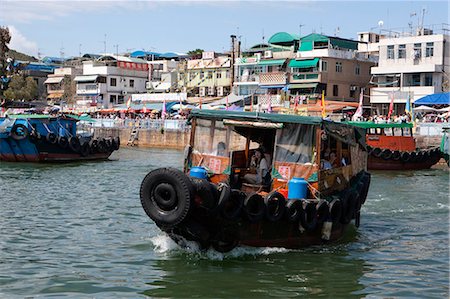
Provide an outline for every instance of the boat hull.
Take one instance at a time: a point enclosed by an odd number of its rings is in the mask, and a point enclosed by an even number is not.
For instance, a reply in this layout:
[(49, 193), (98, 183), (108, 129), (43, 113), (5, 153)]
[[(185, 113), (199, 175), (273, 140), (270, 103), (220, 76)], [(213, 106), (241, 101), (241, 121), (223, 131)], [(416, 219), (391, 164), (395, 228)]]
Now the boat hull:
[[(422, 154), (427, 151), (430, 154), (426, 157), (423, 156), (413, 161), (404, 161), (401, 159), (394, 159), (392, 156), (388, 158), (381, 156), (375, 156), (373, 151), (368, 158), (367, 166), (369, 170), (415, 170), (428, 169), (432, 166), (439, 162), (441, 158), (440, 152), (436, 149), (432, 150), (416, 151), (416, 155)], [(401, 155), (406, 152), (400, 152), (400, 156)]]

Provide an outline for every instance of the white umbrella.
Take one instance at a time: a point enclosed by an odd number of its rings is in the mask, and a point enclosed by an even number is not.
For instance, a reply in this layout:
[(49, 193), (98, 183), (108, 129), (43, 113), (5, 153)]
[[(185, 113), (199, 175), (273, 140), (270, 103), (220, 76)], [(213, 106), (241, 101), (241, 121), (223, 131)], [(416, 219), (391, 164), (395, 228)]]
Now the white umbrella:
[(436, 111), (436, 109), (434, 109), (434, 108), (422, 105), (423, 106), (415, 107), (413, 111), (416, 112), (427, 112)]
[(445, 107), (437, 110), (437, 111), (442, 112), (449, 112), (450, 110), (450, 105), (449, 107)]

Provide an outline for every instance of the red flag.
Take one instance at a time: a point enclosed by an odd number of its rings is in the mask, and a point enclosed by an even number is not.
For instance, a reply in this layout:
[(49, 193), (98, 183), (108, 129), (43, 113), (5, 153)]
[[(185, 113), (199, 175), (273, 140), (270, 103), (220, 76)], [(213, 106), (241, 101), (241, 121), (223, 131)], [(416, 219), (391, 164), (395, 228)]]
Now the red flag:
[(394, 95), (395, 94), (391, 93), (391, 100), (389, 108), (389, 110), (387, 118), (389, 120), (393, 111), (394, 103)]

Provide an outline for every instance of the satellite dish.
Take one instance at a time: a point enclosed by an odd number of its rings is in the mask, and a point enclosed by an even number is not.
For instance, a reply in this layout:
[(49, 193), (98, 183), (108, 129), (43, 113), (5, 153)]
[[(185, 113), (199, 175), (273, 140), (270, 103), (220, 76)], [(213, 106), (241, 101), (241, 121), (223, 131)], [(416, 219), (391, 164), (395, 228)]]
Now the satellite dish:
[(381, 19), (378, 23), (378, 26), (381, 27), (385, 24), (384, 23)]

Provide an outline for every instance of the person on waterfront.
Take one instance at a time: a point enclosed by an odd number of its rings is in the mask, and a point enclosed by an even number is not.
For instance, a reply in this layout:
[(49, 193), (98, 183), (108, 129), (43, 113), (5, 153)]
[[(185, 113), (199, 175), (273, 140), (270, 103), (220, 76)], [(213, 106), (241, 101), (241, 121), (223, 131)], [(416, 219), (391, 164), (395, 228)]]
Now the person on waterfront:
[(245, 174), (244, 178), (243, 176), (243, 181), (251, 184), (263, 184), (265, 180), (269, 174), (269, 169), (268, 164), (264, 155), (263, 149), (259, 148), (255, 150), (254, 154), (251, 159), (251, 167), (254, 168), (256, 173), (251, 173)]

